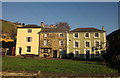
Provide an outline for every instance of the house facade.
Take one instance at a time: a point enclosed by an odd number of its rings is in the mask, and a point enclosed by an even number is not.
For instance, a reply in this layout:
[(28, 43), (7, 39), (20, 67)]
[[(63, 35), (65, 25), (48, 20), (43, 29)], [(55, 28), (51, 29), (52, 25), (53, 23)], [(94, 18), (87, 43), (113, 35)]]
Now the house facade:
[(39, 36), (38, 32), (42, 31), (41, 30), (41, 27), (34, 27), (30, 26), (32, 27), (18, 27), (17, 29), (17, 33), (16, 48), (16, 55), (23, 55), (30, 54), (37, 55), (38, 57), (39, 53), (39, 47), (38, 49), (39, 43)]
[(42, 57), (46, 57), (47, 56), (55, 58), (64, 58), (65, 54), (66, 54), (67, 44), (67, 40), (66, 31), (56, 28), (52, 27), (54, 28), (51, 27), (49, 28), (42, 28), (42, 29), (39, 34), (40, 34), (40, 38), (38, 39), (40, 39), (39, 46), (40, 44), (39, 51), (40, 49), (39, 53), (40, 52), (39, 56)]
[(102, 51), (103, 53), (106, 49), (106, 32), (105, 32), (103, 27), (102, 29), (104, 30), (100, 30), (95, 28), (77, 28), (75, 29), (70, 31), (67, 35), (67, 54), (69, 58), (71, 53), (74, 55), (71, 57), (82, 59), (96, 59), (101, 57)]

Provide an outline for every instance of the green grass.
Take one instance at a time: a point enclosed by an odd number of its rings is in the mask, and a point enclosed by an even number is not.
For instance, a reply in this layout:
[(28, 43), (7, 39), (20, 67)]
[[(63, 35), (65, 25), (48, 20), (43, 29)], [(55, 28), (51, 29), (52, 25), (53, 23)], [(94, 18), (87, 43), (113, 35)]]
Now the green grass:
[(102, 65), (96, 62), (81, 61), (67, 60), (60, 60), (44, 59), (37, 59), (27, 58), (27, 59), (15, 57), (3, 57), (2, 60), (2, 70), (5, 71), (10, 71), (8, 70), (15, 71), (38, 71), (40, 70), (41, 72), (48, 73), (118, 73), (118, 71), (114, 69), (106, 67), (105, 65)]

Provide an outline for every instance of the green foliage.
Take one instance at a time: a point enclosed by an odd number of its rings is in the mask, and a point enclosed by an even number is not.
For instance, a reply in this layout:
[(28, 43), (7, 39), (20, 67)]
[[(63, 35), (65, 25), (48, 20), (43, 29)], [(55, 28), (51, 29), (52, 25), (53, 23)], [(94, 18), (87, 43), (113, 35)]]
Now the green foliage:
[(33, 59), (31, 58), (23, 59), (25, 58), (11, 57), (3, 57), (2, 60), (2, 67), (3, 71), (7, 71), (11, 70), (16, 71), (38, 71), (40, 70), (41, 72), (50, 73), (117, 73), (118, 71), (114, 69), (110, 68), (107, 67), (103, 65), (96, 62), (81, 61), (69, 60), (59, 60), (45, 59), (37, 58)]

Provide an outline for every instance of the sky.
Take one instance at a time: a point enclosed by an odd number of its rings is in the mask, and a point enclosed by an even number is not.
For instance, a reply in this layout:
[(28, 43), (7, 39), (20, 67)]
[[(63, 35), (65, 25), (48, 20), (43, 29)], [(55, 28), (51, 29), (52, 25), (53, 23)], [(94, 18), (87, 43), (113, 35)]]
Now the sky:
[(35, 24), (40, 25), (40, 22), (43, 22), (48, 25), (55, 24), (59, 22), (68, 22), (71, 28), (71, 29), (80, 28), (92, 27), (100, 29), (104, 26), (107, 33), (108, 34), (112, 32), (117, 29), (118, 29), (118, 3), (116, 2), (2, 2), (2, 19), (9, 21), (16, 22), (21, 22), (27, 24)]

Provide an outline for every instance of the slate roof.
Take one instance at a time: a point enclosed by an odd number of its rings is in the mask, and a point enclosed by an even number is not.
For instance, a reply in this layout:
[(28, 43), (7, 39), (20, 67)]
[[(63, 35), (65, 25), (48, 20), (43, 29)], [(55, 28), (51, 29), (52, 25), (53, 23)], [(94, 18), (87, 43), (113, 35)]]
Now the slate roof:
[(76, 28), (76, 29), (69, 31), (72, 32), (107, 32), (105, 31), (94, 28)]
[(65, 32), (67, 31), (57, 28), (42, 28), (40, 32)]

